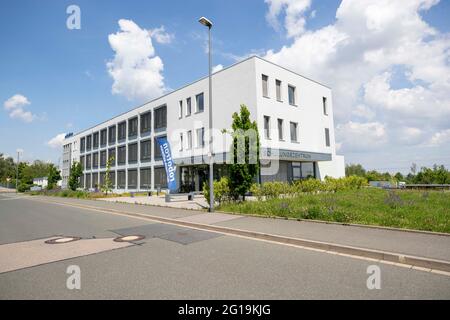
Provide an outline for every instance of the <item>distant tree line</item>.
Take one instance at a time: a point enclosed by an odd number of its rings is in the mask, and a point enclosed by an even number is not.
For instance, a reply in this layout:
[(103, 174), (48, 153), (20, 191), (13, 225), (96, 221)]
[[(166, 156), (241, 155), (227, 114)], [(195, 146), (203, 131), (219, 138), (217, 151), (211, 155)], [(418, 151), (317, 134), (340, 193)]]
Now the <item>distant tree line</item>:
[[(48, 177), (48, 189), (52, 189), (56, 187), (57, 183), (61, 178), (60, 172), (53, 164), (44, 162), (39, 160), (37, 160), (30, 164), (26, 162), (20, 162), (18, 165), (18, 191), (22, 192), (30, 189), (33, 185), (33, 179), (43, 177)], [(0, 153), (0, 183), (7, 186), (9, 178), (9, 186), (15, 186), (16, 182), (16, 170), (17, 168), (16, 163), (12, 157), (6, 157)]]
[(404, 175), (399, 172), (392, 174), (388, 172), (384, 172), (384, 173), (373, 170), (368, 171), (360, 164), (347, 164), (345, 170), (346, 176), (354, 175), (367, 178), (368, 181), (396, 181), (398, 182), (403, 181), (409, 184), (450, 184), (450, 171), (443, 165), (433, 165), (431, 168), (427, 167), (422, 167), (418, 171), (417, 165), (413, 163), (408, 174)]

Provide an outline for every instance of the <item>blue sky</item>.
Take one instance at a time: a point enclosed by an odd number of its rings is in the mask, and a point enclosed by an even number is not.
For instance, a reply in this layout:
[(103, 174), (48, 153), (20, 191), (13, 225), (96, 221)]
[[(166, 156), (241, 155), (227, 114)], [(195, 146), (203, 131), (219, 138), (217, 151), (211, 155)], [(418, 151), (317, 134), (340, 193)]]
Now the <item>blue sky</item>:
[[(438, 94), (443, 105), (442, 113), (431, 119), (428, 126), (421, 125), (420, 118), (411, 117), (415, 109), (408, 114), (402, 106), (397, 107), (408, 123), (393, 123), (395, 105), (386, 112), (378, 105), (384, 102), (367, 96), (367, 85), (377, 90), (385, 72), (391, 72), (389, 89), (395, 96), (403, 88), (413, 89), (419, 85), (432, 88), (446, 86), (448, 82), (438, 83), (423, 72), (424, 68), (414, 57), (401, 61), (393, 54), (383, 59), (395, 61), (384, 65), (376, 61), (367, 73), (371, 75), (351, 84), (356, 96), (351, 99), (339, 87), (343, 79), (328, 76), (324, 69), (330, 69), (329, 64), (347, 66), (349, 71), (358, 57), (346, 54), (342, 44), (335, 44), (335, 55), (328, 54), (326, 63), (320, 60), (317, 65), (288, 60), (297, 53), (295, 43), (317, 45), (314, 39), (331, 39), (327, 26), (332, 26), (341, 34), (346, 33), (350, 39), (356, 39), (359, 31), (348, 29), (346, 22), (365, 14), (362, 8), (348, 0), (353, 9), (336, 16), (338, 8), (344, 5), (339, 1), (280, 0), (260, 1), (255, 0), (239, 1), (139, 1), (98, 0), (74, 1), (52, 0), (41, 1), (5, 0), (0, 2), (0, 38), (3, 42), (0, 54), (0, 152), (14, 156), (16, 148), (24, 149), (24, 158), (58, 161), (61, 149), (49, 147), (48, 142), (58, 134), (78, 131), (139, 105), (143, 97), (134, 98), (124, 93), (112, 93), (113, 79), (106, 64), (114, 59), (116, 53), (108, 40), (108, 36), (119, 32), (119, 19), (130, 20), (144, 31), (162, 27), (171, 40), (161, 44), (152, 36), (153, 57), (159, 57), (164, 66), (158, 74), (163, 75), (163, 91), (174, 89), (205, 75), (207, 71), (207, 61), (204, 47), (207, 30), (196, 22), (201, 15), (209, 17), (214, 23), (214, 64), (226, 66), (249, 54), (256, 53), (295, 70), (336, 87), (334, 96), (336, 113), (337, 141), (348, 162), (360, 162), (371, 168), (406, 171), (412, 161), (428, 166), (435, 162), (450, 165), (449, 149), (441, 146), (450, 144), (450, 124), (441, 117), (450, 114), (447, 97), (430, 89), (429, 95)], [(411, 9), (408, 18), (419, 26), (413, 29), (425, 47), (427, 41), (441, 41), (434, 50), (442, 50), (445, 54), (448, 44), (450, 1), (413, 0), (419, 4)], [(8, 109), (4, 103), (13, 96), (21, 94), (28, 100), (22, 104), (22, 112), (30, 112), (32, 119), (25, 121), (25, 117), (11, 117), (12, 107)], [(70, 30), (66, 28), (67, 8), (72, 3), (81, 8), (81, 30)], [(351, 137), (367, 134), (369, 150), (354, 144)], [(415, 20), (414, 13), (419, 14), (421, 20), (440, 35), (425, 35), (422, 23)], [(403, 130), (412, 136), (412, 140), (398, 141), (398, 136), (403, 134), (395, 130)], [(355, 41), (355, 51), (370, 52), (369, 48), (360, 48), (361, 43)], [(447, 68), (449, 63), (447, 50), (442, 67)], [(381, 19), (389, 33), (390, 21)], [(394, 8), (387, 8), (394, 14), (405, 14)], [(372, 118), (360, 117), (361, 113), (374, 114)], [(375, 44), (383, 48), (391, 46), (386, 38), (386, 44)], [(380, 161), (373, 161), (373, 154), (380, 155)], [(418, 89), (404, 94), (420, 94)], [(398, 155), (399, 146), (404, 149), (403, 155)], [(303, 29), (296, 23), (305, 20)], [(336, 67), (335, 73), (346, 73)], [(414, 73), (414, 80), (407, 76)], [(288, 20), (293, 9), (295, 14)], [(371, 132), (378, 132), (375, 138)], [(295, 26), (289, 24), (293, 19)]]

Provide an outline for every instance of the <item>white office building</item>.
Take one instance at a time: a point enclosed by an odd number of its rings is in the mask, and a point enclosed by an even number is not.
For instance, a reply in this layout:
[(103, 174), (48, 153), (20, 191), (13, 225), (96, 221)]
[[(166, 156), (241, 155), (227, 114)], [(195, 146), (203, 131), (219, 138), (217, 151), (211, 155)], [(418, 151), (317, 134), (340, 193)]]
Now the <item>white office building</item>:
[[(212, 78), (213, 114), (213, 152), (215, 164), (215, 178), (226, 174), (226, 162), (229, 157), (232, 139), (229, 133), (224, 133), (222, 129), (231, 130), (232, 114), (239, 111), (242, 104), (248, 107), (251, 119), (257, 121), (260, 139), (260, 149), (261, 169), (256, 181), (290, 181), (311, 177), (322, 179), (326, 176), (340, 177), (345, 175), (343, 156), (336, 155), (331, 88), (258, 57), (254, 56), (213, 74)], [(173, 158), (176, 164), (176, 177), (179, 192), (200, 191), (204, 181), (208, 180), (209, 146), (208, 139), (209, 133), (208, 76), (197, 81), (76, 134), (67, 135), (64, 143), (62, 172), (63, 187), (67, 187), (71, 164), (75, 161), (80, 161), (84, 171), (80, 184), (87, 189), (99, 188), (104, 182), (107, 159), (115, 157), (110, 171), (115, 192), (153, 190), (167, 187), (166, 174), (156, 137), (165, 136), (170, 143)]]

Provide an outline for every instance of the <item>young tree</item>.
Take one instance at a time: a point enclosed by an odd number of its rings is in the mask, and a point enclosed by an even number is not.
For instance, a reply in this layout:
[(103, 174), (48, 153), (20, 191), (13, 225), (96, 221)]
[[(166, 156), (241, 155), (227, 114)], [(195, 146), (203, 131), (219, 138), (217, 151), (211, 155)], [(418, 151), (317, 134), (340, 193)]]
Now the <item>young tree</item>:
[(107, 161), (106, 168), (104, 183), (101, 187), (102, 192), (104, 192), (107, 197), (108, 193), (108, 192), (112, 192), (112, 182), (110, 178), (110, 173), (111, 165), (114, 160), (114, 157), (110, 157)]
[(47, 189), (50, 189), (48, 190), (55, 188), (56, 185), (59, 180), (61, 180), (61, 178), (60, 171), (52, 164), (50, 164), (49, 167), (47, 178), (48, 178), (48, 182)]
[(345, 166), (345, 172), (346, 176), (350, 176), (354, 175), (362, 177), (365, 177), (366, 175), (366, 171), (361, 164), (350, 164)]
[(232, 116), (233, 120), (231, 134), (233, 138), (232, 150), (233, 162), (229, 166), (229, 185), (231, 194), (236, 200), (241, 195), (245, 200), (245, 194), (249, 191), (255, 177), (259, 170), (259, 137), (257, 123), (250, 120), (250, 113), (248, 109), (245, 105), (241, 105), (240, 113), (239, 114), (235, 112)]
[(80, 162), (74, 162), (71, 167), (69, 179), (68, 184), (69, 184), (69, 188), (74, 191), (78, 189), (80, 186), (80, 177), (82, 176), (83, 172), (82, 167)]

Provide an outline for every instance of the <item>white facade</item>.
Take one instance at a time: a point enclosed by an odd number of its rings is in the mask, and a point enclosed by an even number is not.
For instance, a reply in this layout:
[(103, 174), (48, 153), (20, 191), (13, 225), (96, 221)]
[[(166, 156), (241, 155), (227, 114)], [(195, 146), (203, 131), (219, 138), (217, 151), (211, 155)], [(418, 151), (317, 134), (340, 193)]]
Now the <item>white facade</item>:
[[(326, 176), (340, 177), (344, 175), (344, 160), (342, 156), (337, 156), (335, 150), (332, 98), (331, 89), (258, 57), (252, 57), (213, 74), (213, 128), (215, 163), (223, 163), (230, 149), (231, 136), (222, 133), (222, 129), (231, 129), (232, 113), (240, 111), (240, 105), (244, 104), (248, 107), (252, 120), (257, 120), (261, 146), (261, 160), (263, 164), (259, 180), (291, 180), (312, 176), (322, 179)], [(110, 172), (115, 172), (116, 191), (154, 190), (159, 186), (165, 188), (165, 178), (162, 160), (155, 157), (160, 147), (153, 141), (155, 137), (166, 136), (171, 144), (172, 156), (177, 166), (177, 175), (178, 185), (191, 184), (192, 189), (201, 190), (202, 182), (206, 179), (209, 148), (207, 138), (209, 134), (208, 111), (208, 77), (202, 79), (84, 131), (66, 138), (63, 151), (63, 187), (67, 186), (70, 167), (73, 162), (83, 160), (84, 164), (84, 180), (96, 178), (91, 184), (84, 184), (87, 189), (93, 188), (102, 184), (102, 173), (106, 170), (104, 160), (109, 158), (108, 150), (115, 150), (116, 162)], [(109, 139), (109, 127), (116, 125), (116, 138), (114, 143), (101, 144), (101, 131), (107, 129), (106, 134)], [(151, 112), (150, 131), (143, 134), (140, 127), (145, 123), (143, 115)], [(126, 138), (118, 142), (118, 124), (126, 120)], [(98, 132), (98, 145), (86, 151), (88, 135), (92, 141)], [(162, 112), (156, 111), (161, 107), (166, 107), (166, 121), (156, 121), (155, 117)], [(126, 157), (124, 163), (119, 164), (119, 148), (126, 146)], [(137, 117), (137, 136), (129, 136), (129, 128), (133, 128), (134, 122), (129, 120)], [(96, 152), (98, 167), (89, 169), (87, 158), (92, 162)], [(151, 139), (151, 156), (145, 160), (147, 142)], [(198, 94), (203, 94), (203, 104), (197, 105)], [(191, 99), (191, 113), (188, 112), (188, 99)], [(164, 126), (156, 129), (156, 122)], [(182, 112), (180, 112), (180, 100), (182, 104)], [(201, 138), (204, 134), (204, 146)], [(292, 94), (289, 100), (289, 89)], [(86, 149), (82, 152), (83, 143)]]

